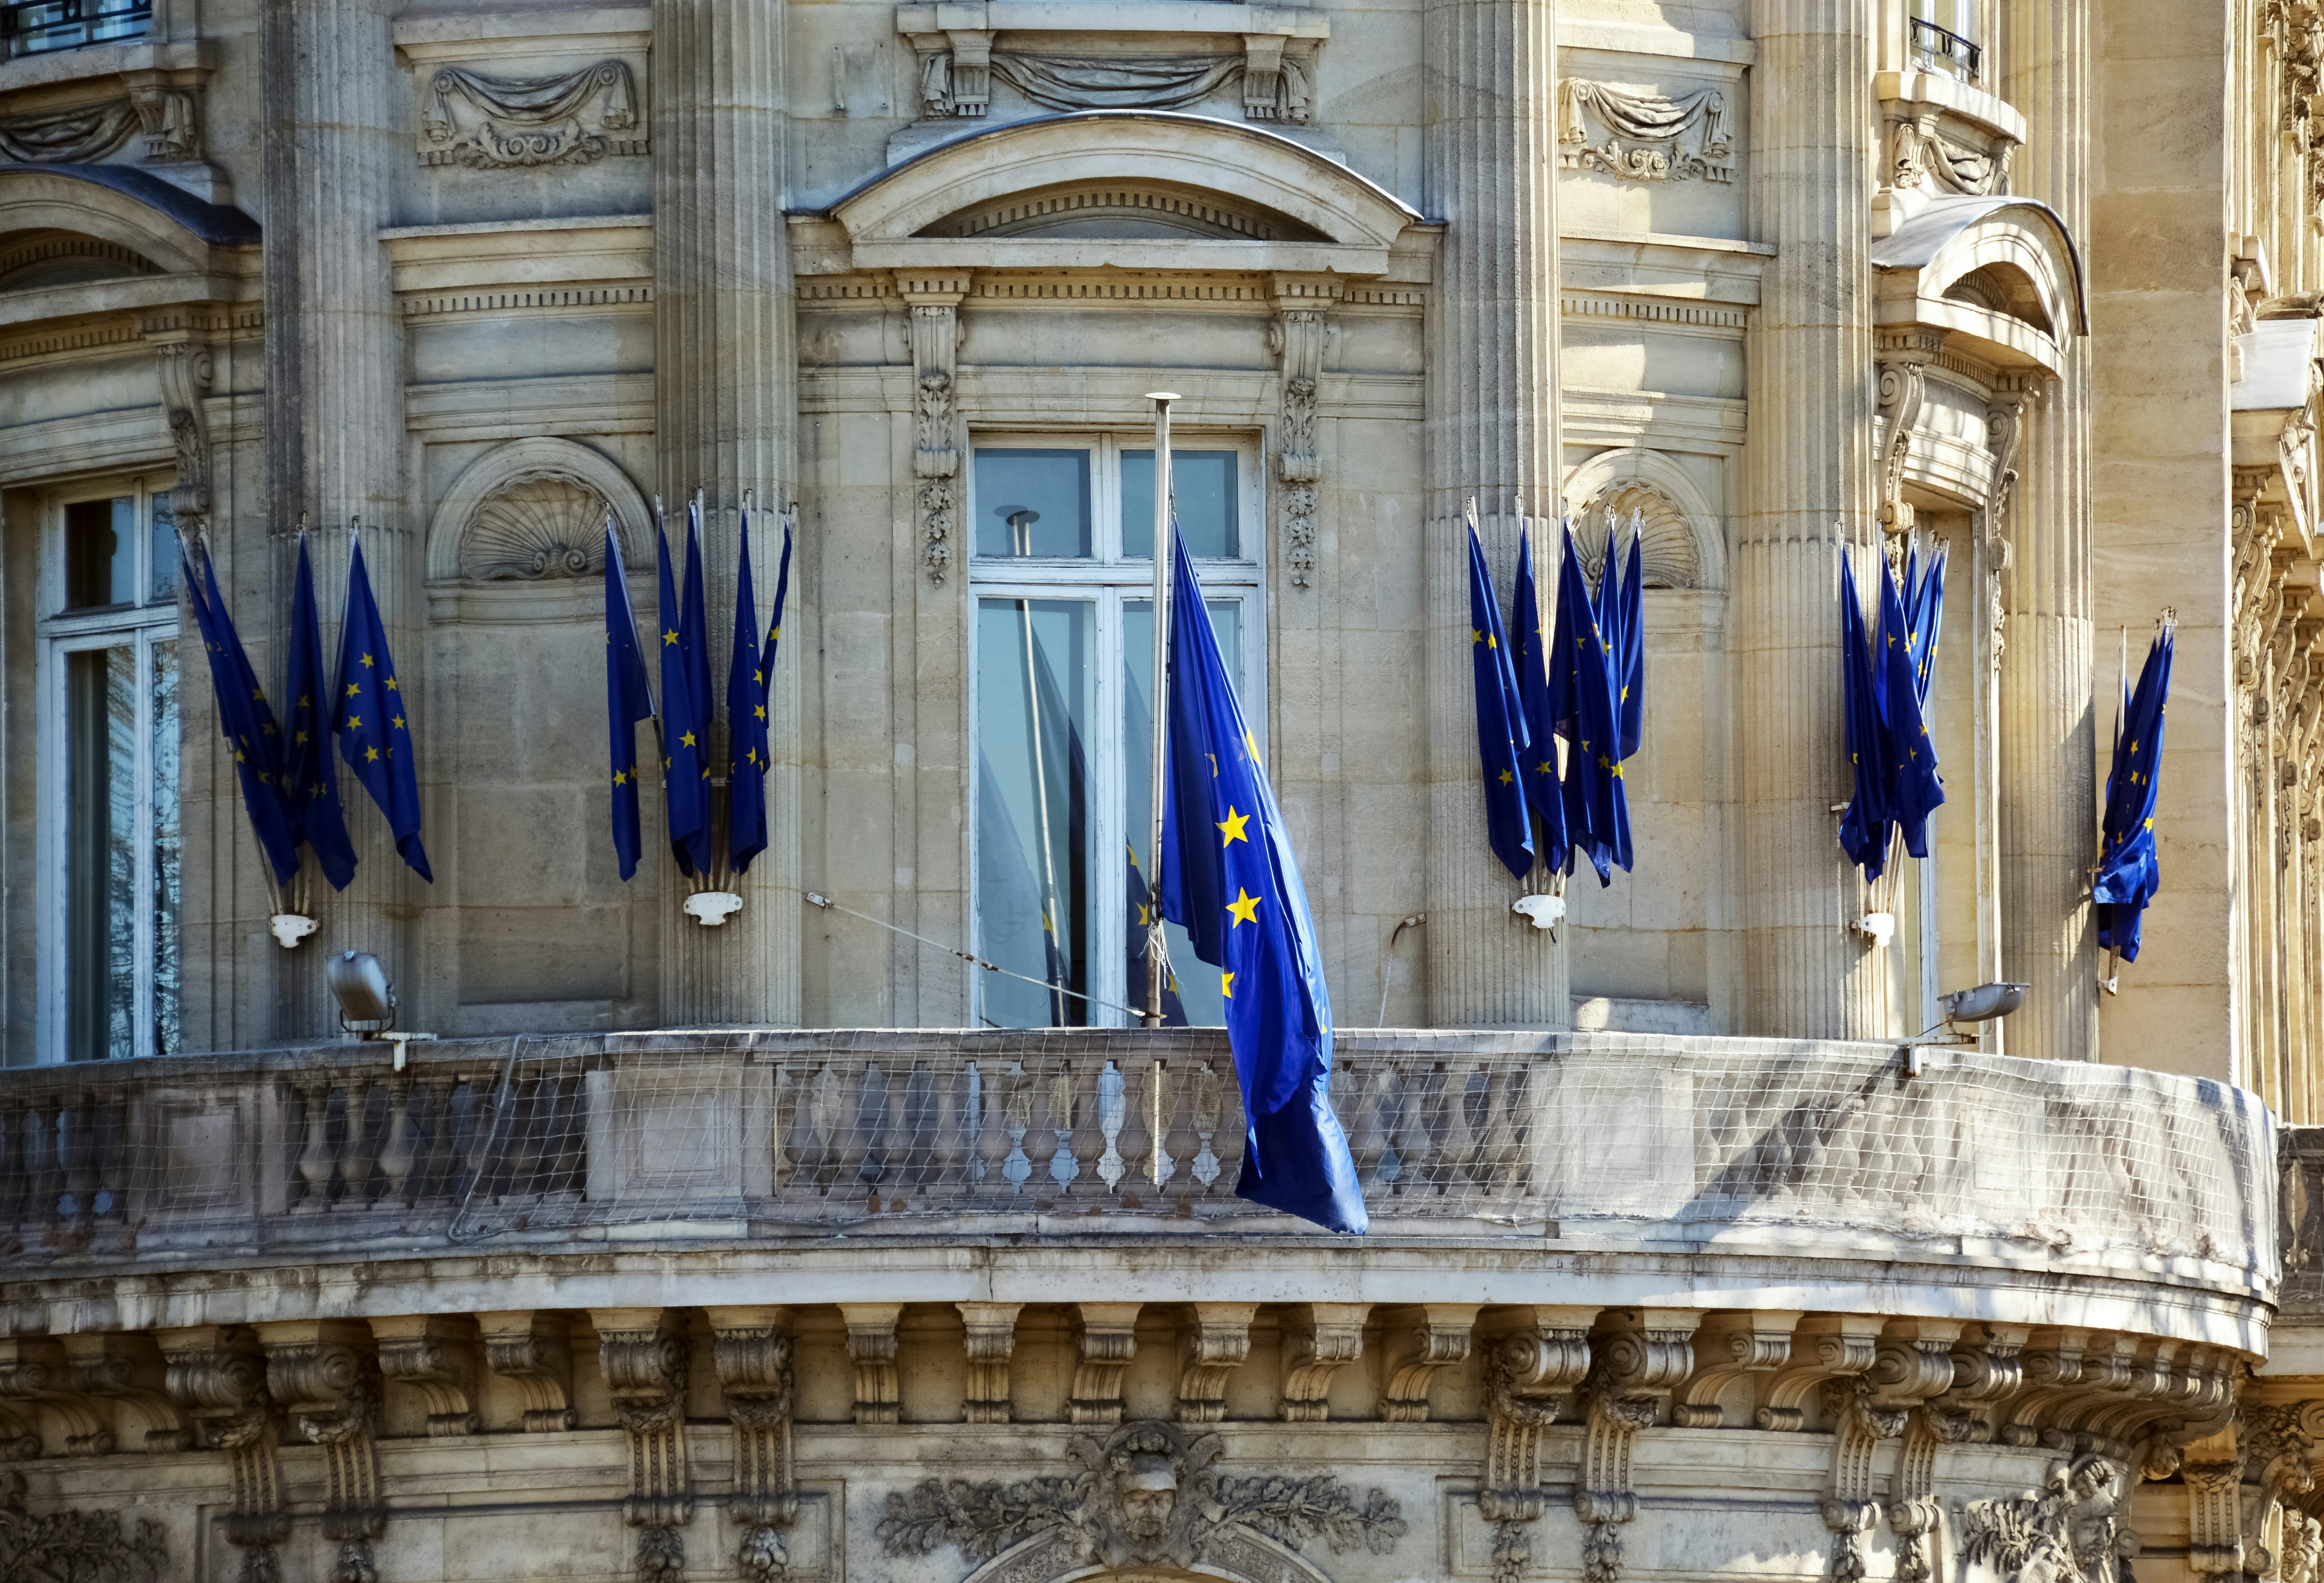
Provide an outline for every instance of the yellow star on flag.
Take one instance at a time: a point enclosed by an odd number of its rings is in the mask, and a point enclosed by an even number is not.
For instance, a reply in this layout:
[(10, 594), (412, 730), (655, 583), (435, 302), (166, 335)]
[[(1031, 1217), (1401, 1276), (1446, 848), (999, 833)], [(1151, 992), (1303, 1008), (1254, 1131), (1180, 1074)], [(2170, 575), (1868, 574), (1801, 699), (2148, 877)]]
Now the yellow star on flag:
[(1250, 897), (1242, 887), (1239, 886), (1238, 898), (1233, 902), (1229, 903), (1227, 909), (1234, 923), (1249, 921), (1255, 923), (1259, 899)]
[(1514, 777), (1511, 771), (1505, 769), (1500, 772), (1499, 776), (1499, 783), (1506, 785), (1512, 783)]
[(361, 657), (361, 663), (366, 668), (374, 668), (374, 657), (367, 653)]
[(678, 640), (678, 634), (675, 629), (671, 629), (664, 633), (664, 641), (666, 645), (675, 645)]
[(360, 695), (360, 683), (349, 683), (346, 689), (346, 697), (356, 697)]
[(366, 748), (366, 758), (368, 762), (376, 762), (380, 756), (379, 751), (376, 747)]
[(695, 734), (688, 732), (681, 736), (681, 745), (690, 746), (697, 745)]
[(392, 717), (392, 723), (396, 728), (402, 729), (406, 727), (405, 717), (399, 715)]
[(613, 783), (617, 787), (626, 784), (628, 778), (625, 772), (616, 771), (613, 776)]
[(1250, 816), (1238, 813), (1231, 804), (1227, 819), (1216, 825), (1223, 833), (1222, 847), (1239, 840), (1248, 842), (1246, 829)]
[(1231, 971), (1226, 971), (1222, 973), (1222, 993), (1223, 997), (1231, 998), (1231, 982), (1236, 975)]
[(362, 722), (360, 716), (348, 717), (345, 723), (344, 729), (352, 730), (361, 727)]

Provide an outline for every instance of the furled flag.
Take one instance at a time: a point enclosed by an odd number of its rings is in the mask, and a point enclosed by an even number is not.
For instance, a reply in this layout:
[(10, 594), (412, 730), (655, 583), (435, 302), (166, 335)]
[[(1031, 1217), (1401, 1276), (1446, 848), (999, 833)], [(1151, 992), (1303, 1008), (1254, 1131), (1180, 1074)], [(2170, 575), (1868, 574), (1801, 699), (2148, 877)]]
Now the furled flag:
[[(1129, 1002), (1141, 1006), (1147, 1004), (1150, 940), (1153, 933), (1155, 898), (1151, 895), (1134, 843), (1125, 843), (1128, 866), (1126, 935)], [(1149, 692), (1142, 691), (1133, 671), (1124, 690), (1124, 778), (1129, 786), (1150, 789), (1153, 736)], [(1164, 1026), (1181, 1027), (1190, 1025), (1166, 941), (1161, 961), (1160, 1009)]]
[(1197, 958), (1221, 969), (1229, 1035), (1249, 1122), (1238, 1196), (1336, 1230), (1362, 1233), (1369, 1224), (1348, 1143), (1330, 1104), (1331, 1017), (1318, 945), (1287, 832), (1225, 667), (1184, 539), (1176, 534), (1168, 682), (1168, 773), (1159, 889), (1163, 916), (1185, 927)]
[(622, 881), (632, 878), (643, 847), (635, 733), (637, 722), (653, 717), (654, 707), (619, 542), (609, 514), (605, 531), (604, 580), (607, 691), (613, 835)]
[(1886, 749), (1871, 656), (1851, 557), (1844, 547), (1840, 552), (1840, 635), (1844, 743), (1849, 760), (1854, 792), (1839, 829), (1840, 844), (1869, 884), (1883, 875), (1890, 847), (1894, 820), (1887, 806)]
[(1529, 733), (1492, 580), (1482, 552), (1473, 499), (1468, 508), (1468, 544), (1471, 659), (1475, 708), (1489, 845), (1505, 867), (1520, 880), (1530, 872), (1536, 856), (1524, 768), (1531, 749)]
[(327, 743), (330, 717), (321, 632), (306, 532), (300, 532), (288, 662), (290, 731), (284, 752), (283, 790), (298, 829), (315, 853), (324, 875), (336, 890), (343, 890), (352, 878), (358, 861), (347, 829)]
[(423, 880), (433, 881), (420, 838), (421, 810), (407, 702), (395, 674), (383, 625), (370, 586), (359, 542), (351, 532), (350, 558), (332, 726), (340, 753), (387, 819), (402, 858)]
[(750, 551), (750, 514), (747, 502), (741, 514), (737, 592), (726, 699), (730, 762), (728, 828), (730, 869), (740, 875), (767, 846), (766, 775), (768, 768), (768, 659), (759, 634)]
[(1947, 550), (1941, 542), (1925, 565), (1922, 564), (1917, 550), (1908, 556), (1904, 599), (1906, 620), (1913, 635), (1916, 694), (1925, 717), (1927, 701), (1931, 692), (1941, 631)]
[(203, 584), (188, 579), (189, 597), (208, 657), (221, 728), (231, 750), (248, 818), (277, 884), (287, 884), (298, 871), (297, 831), (280, 786), (280, 731), (240, 641), (206, 552), (202, 559)]
[(1628, 810), (1618, 753), (1619, 714), (1609, 649), (1568, 524), (1563, 528), (1556, 616), (1548, 669), (1549, 708), (1554, 726), (1569, 743), (1563, 787), (1569, 838), (1574, 852), (1587, 856), (1603, 884), (1610, 884), (1610, 873), (1629, 848)]
[(1531, 746), (1522, 762), (1529, 810), (1539, 820), (1538, 850), (1549, 872), (1564, 872), (1570, 857), (1566, 816), (1548, 688), (1548, 665), (1554, 657), (1547, 634), (1534, 573), (1529, 525), (1521, 528), (1512, 614), (1508, 630), (1511, 664), (1517, 676), (1519, 699)]
[(1934, 744), (1925, 722), (1915, 637), (1895, 578), (1884, 568), (1881, 574), (1881, 605), (1876, 646), (1877, 685), (1887, 754), (1886, 806), (1902, 832), (1905, 851), (1916, 859), (1928, 856), (1926, 829), (1929, 817), (1946, 801)]
[[(1620, 759), (1626, 762), (1638, 753), (1642, 742), (1645, 694), (1645, 645), (1643, 615), (1643, 514), (1634, 509), (1630, 523), (1630, 542), (1618, 597), (1619, 638), (1611, 650), (1616, 665), (1615, 680), (1619, 719)], [(1609, 574), (1613, 562), (1611, 539), (1609, 534)], [(1626, 852), (1623, 867), (1630, 867)]]
[(682, 872), (691, 876), (709, 872), (713, 838), (706, 763), (709, 699), (695, 699), (684, 637), (687, 617), (679, 604), (668, 542), (658, 523), (659, 581), (658, 604), (662, 720), (662, 766), (669, 838), (674, 856)]
[(2135, 963), (2139, 954), (2144, 912), (2159, 888), (2159, 864), (2153, 828), (2168, 693), (2175, 648), (2175, 620), (2167, 613), (2151, 645), (2135, 690), (2126, 695), (2118, 717), (2102, 826), (2103, 845), (2092, 890), (2100, 946)]

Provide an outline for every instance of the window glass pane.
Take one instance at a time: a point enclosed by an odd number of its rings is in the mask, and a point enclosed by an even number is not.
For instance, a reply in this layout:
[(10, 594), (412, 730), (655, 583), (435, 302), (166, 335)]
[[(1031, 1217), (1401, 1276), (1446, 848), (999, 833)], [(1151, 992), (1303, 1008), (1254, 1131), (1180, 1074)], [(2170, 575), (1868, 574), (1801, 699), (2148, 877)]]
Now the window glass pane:
[(982, 1020), (991, 1026), (1077, 1026), (1090, 1021), (1086, 1003), (1054, 990), (1089, 991), (1090, 788), (1087, 750), (1092, 723), (1093, 608), (1084, 601), (988, 598), (979, 600), (976, 701), (979, 747), (977, 915), (982, 955), (1035, 983), (979, 973)]
[(134, 603), (135, 510), (134, 498), (119, 497), (110, 500), (74, 502), (66, 506), (66, 606), (72, 609), (101, 607)]
[(982, 557), (1087, 558), (1092, 555), (1090, 459), (1087, 450), (980, 447), (974, 451), (975, 498), (974, 554)]
[[(1172, 491), (1189, 553), (1196, 559), (1242, 559), (1239, 530), (1238, 452), (1231, 450), (1182, 450), (1173, 448)], [(1152, 553), (1154, 503), (1154, 452), (1149, 449), (1121, 452), (1122, 543), (1125, 559), (1150, 560)]]
[(72, 1060), (134, 1054), (135, 930), (134, 771), (136, 717), (134, 649), (125, 645), (69, 653), (66, 657), (68, 786), (67, 831), (68, 1055)]
[(151, 647), (152, 736), (149, 747), (152, 838), (153, 969), (152, 1054), (175, 1054), (180, 1042), (180, 937), (179, 925), (181, 841), (178, 810), (180, 778), (177, 646), (173, 639), (155, 641)]
[[(1146, 995), (1145, 918), (1152, 842), (1152, 602), (1144, 600), (1123, 603), (1124, 671), (1123, 745), (1125, 825), (1130, 845), (1125, 953), (1128, 962), (1126, 1004), (1143, 1007)], [(1184, 929), (1172, 922), (1164, 926), (1170, 972), (1186, 1023), (1202, 1027), (1224, 1025), (1220, 971), (1196, 958)], [(1241, 691), (1240, 601), (1205, 600), (1228, 671)]]
[(149, 602), (157, 604), (175, 602), (180, 579), (180, 553), (170, 493), (161, 491), (152, 496), (152, 581)]

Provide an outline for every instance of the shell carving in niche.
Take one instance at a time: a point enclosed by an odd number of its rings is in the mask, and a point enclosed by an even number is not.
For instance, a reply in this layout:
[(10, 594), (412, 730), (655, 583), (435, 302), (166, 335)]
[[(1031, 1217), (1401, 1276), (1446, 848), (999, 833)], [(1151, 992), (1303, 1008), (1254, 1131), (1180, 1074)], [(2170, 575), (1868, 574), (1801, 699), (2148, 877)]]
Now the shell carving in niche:
[(477, 508), (461, 542), (460, 575), (469, 580), (532, 579), (586, 576), (603, 570), (606, 504), (596, 492), (564, 476), (538, 476), (514, 479), (497, 489)]
[(1618, 480), (1603, 487), (1573, 514), (1575, 542), (1584, 565), (1594, 580), (1606, 553), (1605, 517), (1609, 505), (1624, 531), (1626, 547), (1628, 526), (1634, 510), (1642, 514), (1644, 581), (1647, 588), (1692, 588), (1701, 585), (1702, 570), (1695, 536), (1682, 510), (1666, 495), (1651, 485), (1634, 480)]

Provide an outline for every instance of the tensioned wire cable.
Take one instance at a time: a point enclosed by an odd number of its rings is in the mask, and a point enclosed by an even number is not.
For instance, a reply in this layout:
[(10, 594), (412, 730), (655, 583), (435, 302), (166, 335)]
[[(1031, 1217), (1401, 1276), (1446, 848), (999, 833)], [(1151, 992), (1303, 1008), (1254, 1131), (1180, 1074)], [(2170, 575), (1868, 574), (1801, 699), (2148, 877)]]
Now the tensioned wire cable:
[(1082, 1000), (1088, 1004), (1126, 1013), (1133, 1017), (1142, 1017), (1145, 1014), (1120, 1004), (1075, 991), (1006, 968), (973, 954), (919, 934), (844, 905), (818, 893), (807, 892), (803, 896), (809, 904), (824, 910), (836, 911), (950, 954), (978, 967), (1042, 987), (1047, 991)]

